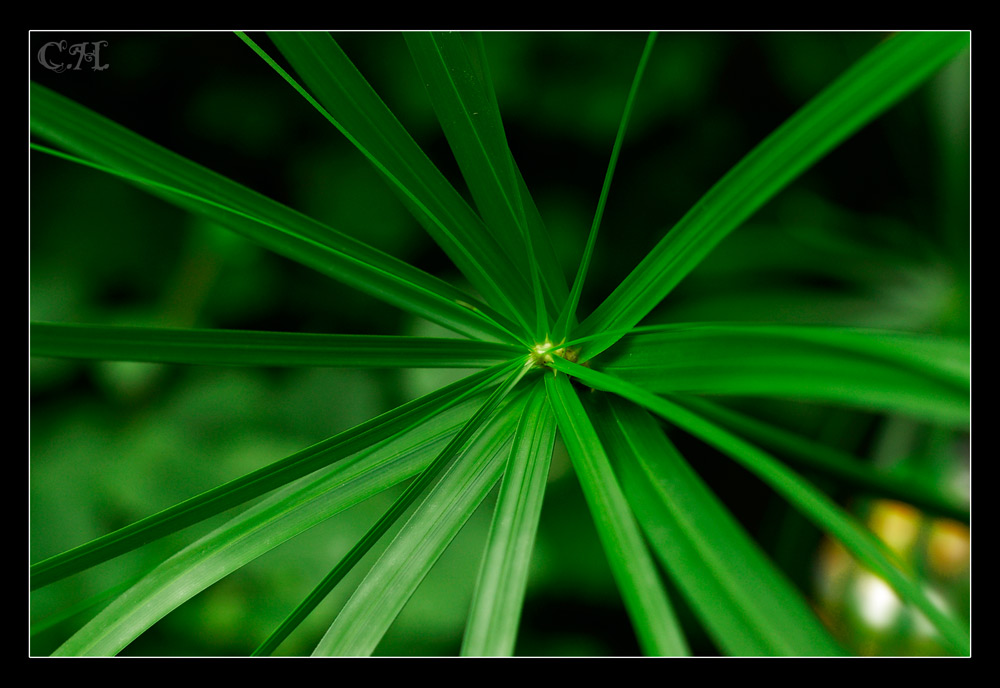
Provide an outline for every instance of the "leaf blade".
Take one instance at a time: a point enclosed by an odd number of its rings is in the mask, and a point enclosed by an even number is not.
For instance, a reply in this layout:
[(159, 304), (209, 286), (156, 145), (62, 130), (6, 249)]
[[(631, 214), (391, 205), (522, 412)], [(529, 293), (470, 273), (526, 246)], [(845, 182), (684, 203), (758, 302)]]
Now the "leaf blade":
[(546, 298), (560, 290), (565, 291), (564, 277), (547, 235), (535, 220), (537, 212), (527, 189), (522, 183), (509, 147), (491, 79), (482, 36), (456, 32), (411, 32), (404, 35), (411, 54), (433, 104), (435, 112), (486, 227), (529, 281), (535, 294), (535, 339), (540, 342), (549, 334)]
[(454, 407), (411, 430), (314, 476), (310, 476), (251, 507), (172, 556), (145, 576), (80, 629), (56, 650), (54, 656), (114, 656), (151, 626), (185, 601), (217, 581), (284, 542), (340, 512), (424, 470), (433, 458), (467, 420), (478, 400), (474, 399), (460, 407)]
[(825, 495), (764, 451), (727, 432), (680, 406), (628, 382), (557, 357), (553, 362), (553, 367), (577, 378), (594, 388), (619, 394), (659, 415), (674, 425), (712, 445), (738, 462), (770, 486), (817, 526), (837, 539), (861, 562), (886, 581), (903, 599), (917, 607), (931, 622), (948, 644), (964, 655), (970, 652), (969, 636), (954, 619), (940, 610), (906, 568), (886, 545)]
[(555, 341), (563, 341), (567, 335), (571, 325), (577, 321), (577, 308), (596, 243), (598, 232), (610, 189), (612, 179), (644, 71), (648, 62), (657, 36), (657, 32), (650, 32), (639, 61), (627, 98), (613, 146), (607, 170), (582, 258), (567, 301), (564, 305), (556, 326)]
[(867, 410), (903, 413), (936, 422), (963, 426), (969, 423), (969, 343), (926, 335), (845, 328), (694, 323), (663, 326), (653, 331), (626, 336), (602, 358), (601, 369), (655, 392), (772, 396), (851, 405)]
[(463, 638), (461, 652), (462, 656), (511, 656), (514, 651), (519, 620), (528, 578), (528, 568), (538, 525), (556, 432), (555, 420), (548, 405), (543, 386), (537, 385), (527, 401), (521, 416), (504, 472), (499, 494)]
[(393, 410), (279, 461), (221, 485), (96, 539), (33, 564), (30, 571), (32, 589), (39, 588), (132, 550), (149, 541), (174, 532), (257, 497), (402, 432), (428, 421), (480, 389), (494, 379), (497, 369), (476, 374)]
[(546, 389), (564, 442), (570, 455), (611, 568), (643, 651), (649, 655), (677, 656), (689, 654), (688, 646), (630, 507), (614, 475), (600, 439), (597, 435), (587, 412), (566, 376), (545, 375)]
[(909, 471), (888, 473), (878, 470), (873, 466), (836, 449), (700, 398), (686, 396), (673, 399), (680, 405), (754, 442), (779, 452), (790, 461), (832, 477), (871, 495), (909, 503), (925, 511), (966, 523), (970, 520), (969, 506), (942, 492), (939, 488)]
[[(585, 336), (631, 328), (640, 322), (724, 237), (824, 155), (910, 91), (969, 44), (969, 32), (901, 32), (882, 42), (795, 114), (737, 164), (695, 204), (612, 293), (582, 324), (575, 335)], [(606, 336), (586, 344), (582, 361), (613, 345), (618, 337)]]
[(333, 335), (298, 333), (113, 326), (67, 323), (31, 322), (29, 331), (31, 356), (207, 365), (350, 367), (357, 368), (465, 368), (486, 367), (511, 360), (520, 354), (518, 347), (481, 341), (397, 336)]
[(83, 159), (32, 144), (31, 148), (125, 178), (152, 194), (195, 213), (201, 214), (269, 249), (382, 300), (463, 334), (502, 341), (513, 339), (501, 317), (469, 295), (424, 272), (318, 222), (176, 154), (41, 85), (32, 83), (30, 89), (32, 133), (87, 158)]
[(625, 490), (654, 552), (688, 598), (694, 610), (721, 649), (734, 656), (824, 656), (844, 653), (815, 616), (801, 595), (765, 555), (669, 441), (655, 420), (646, 412), (616, 396), (603, 405), (607, 411), (597, 425)]
[(412, 32), (403, 35), (460, 168), (487, 228), (499, 242), (505, 242), (505, 251), (513, 260), (521, 259), (522, 274), (529, 274), (523, 246), (518, 239), (523, 234), (525, 225), (524, 212), (499, 111), (489, 96), (484, 77), (485, 66), (480, 55), (473, 55), (466, 37), (455, 32)]
[[(529, 332), (529, 327), (522, 314), (531, 311), (532, 300), (526, 282), (477, 216), (408, 134), (332, 37), (324, 33), (278, 33), (269, 34), (271, 38), (316, 96), (312, 103), (368, 158), (399, 193), (404, 204), (466, 277), (497, 310)], [(295, 85), (289, 76), (246, 36), (240, 36), (287, 80)]]
[(403, 528), (369, 572), (314, 649), (313, 656), (354, 656), (371, 654), (386, 631), (433, 564), (495, 484), (503, 467), (501, 450), (509, 441), (511, 419), (520, 415), (520, 402), (515, 400), (509, 405), (501, 405), (529, 368), (521, 365), (490, 397), (435, 460), (404, 492), (347, 557), (366, 551), (373, 533), (376, 538), (412, 504), (444, 468), (448, 467), (440, 481), (427, 493)]

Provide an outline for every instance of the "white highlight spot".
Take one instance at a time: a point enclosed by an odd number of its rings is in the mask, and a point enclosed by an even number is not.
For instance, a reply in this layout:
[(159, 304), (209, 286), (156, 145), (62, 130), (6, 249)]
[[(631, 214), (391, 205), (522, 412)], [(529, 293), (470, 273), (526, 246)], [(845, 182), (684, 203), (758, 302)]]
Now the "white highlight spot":
[(881, 630), (891, 627), (897, 619), (902, 609), (902, 605), (898, 597), (891, 587), (878, 577), (869, 573), (861, 573), (855, 582), (855, 590), (860, 614), (872, 628)]

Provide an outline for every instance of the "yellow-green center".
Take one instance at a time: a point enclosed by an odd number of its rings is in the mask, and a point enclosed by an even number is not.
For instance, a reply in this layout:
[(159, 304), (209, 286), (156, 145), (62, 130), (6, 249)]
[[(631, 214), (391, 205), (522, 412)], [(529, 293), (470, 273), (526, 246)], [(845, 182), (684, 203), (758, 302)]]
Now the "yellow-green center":
[(535, 367), (545, 367), (553, 361), (553, 356), (559, 356), (574, 363), (578, 357), (579, 350), (575, 348), (569, 348), (562, 346), (562, 343), (556, 345), (547, 338), (542, 342), (536, 343), (529, 353), (529, 357), (532, 361)]

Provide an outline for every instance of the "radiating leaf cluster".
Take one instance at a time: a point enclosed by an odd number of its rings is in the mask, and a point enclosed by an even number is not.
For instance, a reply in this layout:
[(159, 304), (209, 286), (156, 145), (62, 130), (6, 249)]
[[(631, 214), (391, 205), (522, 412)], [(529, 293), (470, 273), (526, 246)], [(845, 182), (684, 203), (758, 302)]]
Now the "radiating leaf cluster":
[(40, 85), (31, 85), (31, 131), (50, 145), (32, 144), (33, 149), (119, 178), (343, 283), (455, 332), (460, 339), (154, 328), (42, 322), (30, 325), (32, 356), (230, 366), (312, 366), (366, 368), (483, 368), (465, 378), (274, 463), (87, 543), (31, 564), (32, 589), (47, 585), (239, 506), (241, 510), (140, 577), (67, 638), (56, 655), (114, 655), (198, 592), (306, 530), (387, 489), (406, 484), (390, 506), (258, 647), (255, 654), (272, 654), (391, 530), (393, 534), (314, 647), (315, 655), (371, 655), (433, 565), (492, 491), (498, 493), (461, 647), (463, 655), (513, 655), (556, 436), (565, 446), (640, 648), (649, 655), (685, 655), (692, 652), (677, 608), (679, 595), (720, 651), (735, 655), (835, 655), (845, 653), (794, 583), (774, 564), (679, 452), (664, 426), (692, 435), (735, 461), (847, 549), (927, 617), (954, 653), (969, 653), (968, 633), (930, 599), (918, 576), (841, 506), (770, 452), (871, 494), (888, 495), (967, 521), (968, 510), (930, 484), (882, 473), (846, 454), (702, 397), (776, 397), (907, 416), (947, 427), (964, 428), (969, 418), (969, 350), (966, 342), (900, 332), (732, 323), (688, 323), (643, 327), (639, 324), (721, 240), (833, 148), (907, 94), (968, 44), (968, 33), (920, 33), (893, 34), (797, 112), (714, 185), (592, 313), (580, 319), (577, 312), (613, 175), (656, 36), (647, 37), (630, 88), (622, 90), (623, 113), (593, 221), (574, 280), (568, 282), (508, 143), (481, 34), (406, 33), (407, 46), (467, 185), (472, 204), (440, 172), (335, 41), (326, 33), (273, 33), (274, 55), (242, 32), (241, 39), (359, 151), (466, 279), (474, 292), (463, 290), (191, 162)]

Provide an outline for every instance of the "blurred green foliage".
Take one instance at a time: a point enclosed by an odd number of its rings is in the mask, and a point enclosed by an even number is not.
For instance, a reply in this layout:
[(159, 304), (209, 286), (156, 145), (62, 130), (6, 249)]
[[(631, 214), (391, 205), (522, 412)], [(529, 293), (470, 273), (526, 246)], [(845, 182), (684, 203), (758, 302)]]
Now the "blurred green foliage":
[[(834, 152), (728, 239), (653, 315), (650, 321), (739, 320), (844, 324), (968, 335), (968, 74), (959, 62)], [(34, 559), (74, 546), (336, 433), (454, 378), (455, 371), (371, 374), (353, 371), (225, 369), (35, 360), (31, 362), (31, 547)], [(31, 157), (30, 309), (33, 320), (315, 332), (428, 334), (427, 325), (188, 215), (113, 178), (38, 155)], [(101, 54), (108, 70), (49, 72), (32, 59), (32, 78), (197, 162), (449, 280), (457, 275), (364, 159), (231, 33), (31, 34), (32, 51), (48, 40), (107, 40)], [(759, 141), (882, 37), (874, 33), (665, 33), (660, 36), (619, 163), (582, 307), (588, 312), (706, 190)], [(485, 40), (510, 145), (570, 275), (579, 259), (644, 34), (634, 33), (487, 33)], [(530, 655), (634, 654), (638, 651), (567, 459), (557, 452), (544, 509), (517, 652)], [(383, 494), (296, 539), (195, 597), (126, 650), (126, 654), (244, 654), (252, 650), (389, 502)], [(413, 598), (379, 649), (384, 654), (450, 654), (457, 650), (490, 515), (481, 509)], [(335, 37), (456, 188), (465, 190), (403, 42), (397, 34), (358, 32)], [(765, 546), (798, 573), (797, 582), (808, 588), (818, 536), (718, 455), (681, 439), (683, 453)], [(152, 566), (176, 544), (214, 525), (212, 521), (36, 593), (35, 616), (74, 604)], [(783, 403), (780, 415), (814, 437), (838, 422), (848, 428), (835, 436), (851, 451), (869, 453), (872, 418)], [(282, 652), (302, 651), (321, 634), (348, 586), (340, 587)], [(48, 653), (59, 634), (58, 626), (34, 639), (32, 653)], [(715, 651), (689, 618), (696, 652)]]

